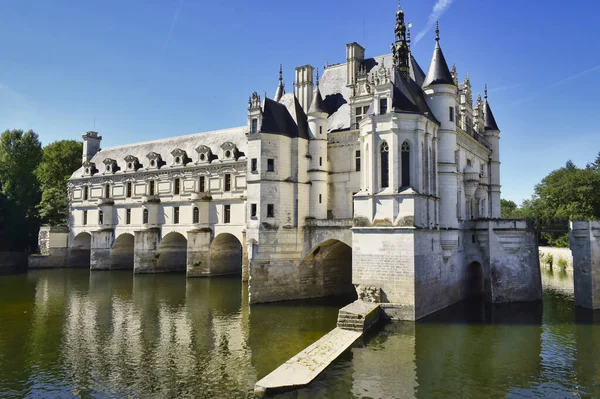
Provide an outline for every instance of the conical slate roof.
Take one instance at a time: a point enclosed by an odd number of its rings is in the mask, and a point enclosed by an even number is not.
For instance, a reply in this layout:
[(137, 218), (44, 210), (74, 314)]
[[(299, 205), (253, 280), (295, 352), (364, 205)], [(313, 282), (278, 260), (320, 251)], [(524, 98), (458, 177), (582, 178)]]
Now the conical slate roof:
[(488, 102), (486, 98), (486, 100), (484, 104), (484, 128), (486, 131), (489, 130), (494, 130), (499, 131), (500, 129), (498, 127)]
[(427, 87), (432, 85), (443, 84), (454, 85), (454, 81), (450, 72), (446, 61), (440, 46), (439, 44), (439, 40), (436, 40), (436, 44), (434, 50), (429, 69), (422, 87)]
[(310, 107), (309, 108), (308, 114), (319, 112), (322, 113), (326, 113), (328, 114), (327, 108), (321, 95), (319, 87), (317, 85), (317, 88), (313, 95), (313, 96)]
[(411, 53), (409, 62), (410, 64), (410, 75), (411, 79), (415, 81), (421, 88), (422, 86), (426, 76), (424, 72)]

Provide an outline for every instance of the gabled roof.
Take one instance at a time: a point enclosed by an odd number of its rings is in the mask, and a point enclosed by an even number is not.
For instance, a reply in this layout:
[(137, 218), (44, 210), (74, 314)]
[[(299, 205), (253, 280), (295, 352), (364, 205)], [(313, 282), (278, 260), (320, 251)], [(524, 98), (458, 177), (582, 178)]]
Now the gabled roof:
[(292, 138), (301, 138), (308, 139), (307, 119), (305, 113), (294, 95), (293, 100), (288, 108), (283, 103), (279, 103), (269, 98), (265, 98), (263, 108), (263, 118), (260, 133), (266, 133), (283, 135)]
[(311, 105), (308, 112), (309, 114), (314, 113), (320, 112), (321, 113), (325, 113), (329, 114), (320, 92), (319, 86), (317, 84), (317, 88), (313, 95), (312, 102), (311, 100)]
[(438, 41), (437, 40), (432, 57), (429, 69), (422, 87), (427, 87), (432, 85), (443, 84), (454, 85), (454, 81), (450, 72), (446, 61)]
[(494, 130), (499, 131), (500, 129), (498, 127), (488, 102), (486, 98), (484, 105), (484, 128), (486, 131), (489, 130)]

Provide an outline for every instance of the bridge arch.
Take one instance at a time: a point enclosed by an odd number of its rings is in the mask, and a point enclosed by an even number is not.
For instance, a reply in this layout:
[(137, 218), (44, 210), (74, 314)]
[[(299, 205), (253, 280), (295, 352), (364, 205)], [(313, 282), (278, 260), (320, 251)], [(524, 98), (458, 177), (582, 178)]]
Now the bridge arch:
[(177, 232), (172, 232), (165, 235), (160, 242), (158, 248), (157, 253), (158, 257), (156, 270), (161, 272), (180, 271), (186, 271), (187, 253), (187, 239), (181, 234)]
[(313, 247), (304, 258), (300, 265), (300, 278), (310, 280), (313, 286), (311, 290), (319, 295), (313, 296), (327, 296), (349, 294), (356, 296), (356, 292), (352, 283), (352, 249), (349, 245), (338, 239), (328, 239)]
[(468, 278), (467, 279), (467, 296), (479, 296), (484, 294), (484, 277), (483, 268), (482, 264), (477, 261), (472, 261), (474, 262), (469, 263), (467, 267)]
[(134, 244), (135, 240), (133, 235), (128, 233), (121, 233), (115, 240), (112, 246), (111, 255), (111, 269), (133, 269), (134, 259)]
[(212, 241), (210, 245), (210, 275), (221, 275), (242, 274), (242, 261), (243, 249), (242, 244), (236, 236), (230, 233), (219, 233)]
[(75, 236), (73, 240), (69, 249), (68, 265), (71, 267), (90, 267), (90, 262), (91, 240), (92, 238), (90, 233), (86, 232), (81, 232)]

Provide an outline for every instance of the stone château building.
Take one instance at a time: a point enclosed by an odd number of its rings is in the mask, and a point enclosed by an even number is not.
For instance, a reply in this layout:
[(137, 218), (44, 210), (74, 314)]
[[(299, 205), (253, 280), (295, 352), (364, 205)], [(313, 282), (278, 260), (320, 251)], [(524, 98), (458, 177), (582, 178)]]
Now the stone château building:
[(469, 75), (460, 83), (456, 67), (449, 68), (440, 45), (439, 27), (431, 60), (426, 74), (410, 52), (410, 35), (401, 9), (397, 11), (392, 54), (367, 58), (361, 44), (346, 44), (346, 63), (326, 66), (320, 78), (311, 65), (296, 67), (294, 92), (286, 92), (280, 68), (279, 86), (273, 99), (252, 94), (248, 104), (248, 120), (245, 126), (100, 150), (101, 137), (95, 132), (85, 133), (82, 165), (69, 179), (70, 211), (67, 264), (88, 264), (94, 269), (133, 268), (135, 273), (185, 270), (190, 277), (240, 273), (248, 279), (251, 303), (322, 296), (356, 290), (361, 299), (382, 302), (392, 317), (416, 319), (480, 291), (491, 300), (528, 299), (527, 292), (506, 296), (490, 276), (495, 261), (518, 264), (530, 254), (517, 225), (505, 229), (496, 219), (500, 217), (500, 185), (499, 130), (486, 96), (474, 100)]

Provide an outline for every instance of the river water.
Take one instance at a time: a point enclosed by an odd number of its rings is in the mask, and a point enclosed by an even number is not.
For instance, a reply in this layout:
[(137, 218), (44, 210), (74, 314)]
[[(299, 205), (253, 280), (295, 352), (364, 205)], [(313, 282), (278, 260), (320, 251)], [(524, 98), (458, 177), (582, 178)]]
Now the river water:
[[(129, 272), (95, 272), (63, 269), (0, 277), (0, 397), (81, 397), (236, 398), (251, 397), (254, 383), (335, 326), (337, 311), (348, 299), (324, 300), (248, 306), (247, 286), (234, 278), (187, 279), (182, 275), (133, 275)], [(543, 270), (545, 291), (543, 303), (492, 306), (473, 299), (451, 307), (416, 323), (390, 322), (377, 333), (368, 336), (340, 358), (307, 388), (277, 395), (284, 398), (389, 398), (600, 397), (600, 313), (574, 308), (572, 297), (572, 277), (568, 274)]]

